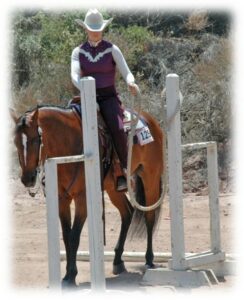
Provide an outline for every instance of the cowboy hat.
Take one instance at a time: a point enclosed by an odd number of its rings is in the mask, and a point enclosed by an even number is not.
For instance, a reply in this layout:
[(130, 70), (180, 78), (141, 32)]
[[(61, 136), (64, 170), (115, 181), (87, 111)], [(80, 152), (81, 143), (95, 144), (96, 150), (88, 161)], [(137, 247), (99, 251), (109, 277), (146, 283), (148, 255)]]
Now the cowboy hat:
[(96, 9), (89, 9), (87, 13), (86, 12), (85, 20), (83, 21), (79, 19), (77, 19), (75, 20), (77, 24), (78, 24), (84, 28), (94, 32), (98, 32), (102, 31), (112, 22), (113, 18), (111, 18), (108, 20), (104, 20), (102, 14)]

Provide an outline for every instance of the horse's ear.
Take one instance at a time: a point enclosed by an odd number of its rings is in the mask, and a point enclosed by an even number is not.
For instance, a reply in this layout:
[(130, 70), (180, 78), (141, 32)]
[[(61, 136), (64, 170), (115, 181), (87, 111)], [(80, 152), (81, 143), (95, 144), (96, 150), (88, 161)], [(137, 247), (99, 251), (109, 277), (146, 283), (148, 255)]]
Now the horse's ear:
[(26, 116), (25, 122), (26, 126), (30, 127), (32, 125), (33, 121), (34, 123), (37, 122), (38, 114), (38, 109), (37, 109), (33, 111), (27, 115)]
[(11, 108), (9, 108), (10, 115), (12, 119), (13, 119), (16, 124), (17, 124), (18, 118), (15, 110)]

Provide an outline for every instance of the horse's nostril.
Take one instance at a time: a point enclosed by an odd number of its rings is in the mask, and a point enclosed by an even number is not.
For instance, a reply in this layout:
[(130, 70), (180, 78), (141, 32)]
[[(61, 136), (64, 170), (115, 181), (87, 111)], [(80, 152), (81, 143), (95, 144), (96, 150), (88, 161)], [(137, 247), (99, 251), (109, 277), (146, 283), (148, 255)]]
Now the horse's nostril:
[(31, 180), (33, 184), (34, 185), (36, 181), (37, 172), (35, 170), (31, 177)]
[(33, 176), (32, 174), (31, 180), (34, 181), (35, 181), (36, 175), (35, 173)]
[(37, 173), (36, 170), (32, 172), (27, 174), (24, 174), (21, 178), (22, 183), (27, 187), (33, 187), (35, 185), (36, 181), (36, 177)]

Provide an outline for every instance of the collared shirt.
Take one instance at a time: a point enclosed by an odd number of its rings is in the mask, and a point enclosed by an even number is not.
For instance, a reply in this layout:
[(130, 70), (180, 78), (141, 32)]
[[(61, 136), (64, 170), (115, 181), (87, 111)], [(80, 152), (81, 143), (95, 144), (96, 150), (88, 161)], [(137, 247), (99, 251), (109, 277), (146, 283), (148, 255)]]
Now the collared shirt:
[(79, 89), (79, 81), (82, 76), (91, 76), (95, 78), (96, 84), (96, 88), (102, 88), (114, 85), (115, 77), (116, 66), (127, 84), (134, 83), (134, 77), (129, 68), (120, 50), (117, 46), (106, 41), (104, 40), (99, 42), (94, 46), (87, 42), (75, 48), (72, 53), (71, 60), (71, 78), (74, 85)]

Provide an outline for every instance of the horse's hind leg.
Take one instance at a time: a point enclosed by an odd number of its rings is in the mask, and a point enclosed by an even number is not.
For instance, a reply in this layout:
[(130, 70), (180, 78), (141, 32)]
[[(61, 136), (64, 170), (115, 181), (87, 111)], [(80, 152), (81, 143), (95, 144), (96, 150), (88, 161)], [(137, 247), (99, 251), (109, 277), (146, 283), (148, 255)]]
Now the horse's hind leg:
[(120, 213), (121, 219), (121, 227), (118, 241), (114, 250), (115, 251), (115, 255), (113, 263), (113, 274), (117, 275), (125, 271), (126, 271), (123, 260), (122, 259), (122, 255), (124, 250), (124, 246), (128, 231), (129, 227), (130, 226), (133, 213), (133, 209), (132, 207), (128, 201), (126, 195), (123, 193), (115, 191), (116, 190), (110, 190), (112, 191), (107, 191), (110, 198), (112, 202), (118, 209)]
[[(152, 181), (152, 176), (149, 176), (150, 172), (147, 173), (143, 172), (140, 175), (140, 176), (142, 180), (144, 188), (144, 194), (146, 201), (146, 205), (148, 206), (153, 204), (159, 199), (160, 195), (160, 176), (154, 176)], [(154, 258), (153, 249), (153, 231), (155, 223), (155, 217), (156, 215), (155, 210), (151, 210), (153, 211), (146, 212), (145, 215), (145, 219), (147, 231), (147, 248), (145, 256), (146, 262), (146, 266), (150, 268), (154, 266), (153, 262)]]
[(152, 239), (153, 237), (153, 230), (155, 222), (155, 212), (153, 211), (151, 212), (146, 212), (145, 216), (147, 231), (147, 248), (145, 257), (146, 261), (146, 266), (150, 268), (154, 267), (153, 260), (154, 260), (153, 247)]

